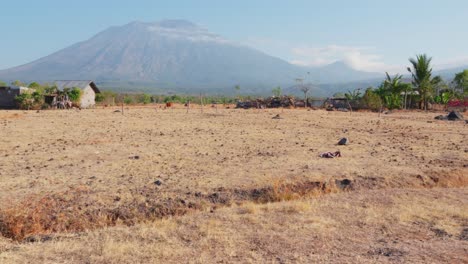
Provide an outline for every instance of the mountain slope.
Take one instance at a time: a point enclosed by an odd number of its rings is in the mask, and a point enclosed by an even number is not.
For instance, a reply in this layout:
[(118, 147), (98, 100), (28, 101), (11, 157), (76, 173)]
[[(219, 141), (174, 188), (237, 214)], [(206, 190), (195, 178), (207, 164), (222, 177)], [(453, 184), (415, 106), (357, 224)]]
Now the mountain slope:
[(245, 93), (269, 93), (274, 86), (289, 86), (294, 84), (294, 79), (308, 71), (311, 78), (319, 79), (321, 83), (356, 81), (378, 76), (378, 74), (355, 71), (341, 62), (320, 68), (309, 69), (294, 65), (251, 48), (236, 44), (184, 20), (167, 20), (156, 23), (133, 22), (123, 26), (109, 28), (86, 41), (78, 43), (36, 61), (0, 72), (0, 79), (12, 80), (16, 79), (46, 81), (57, 79), (93, 79), (102, 83), (132, 83), (136, 86), (150, 86), (167, 88), (189, 92), (195, 89), (220, 92), (239, 84)]

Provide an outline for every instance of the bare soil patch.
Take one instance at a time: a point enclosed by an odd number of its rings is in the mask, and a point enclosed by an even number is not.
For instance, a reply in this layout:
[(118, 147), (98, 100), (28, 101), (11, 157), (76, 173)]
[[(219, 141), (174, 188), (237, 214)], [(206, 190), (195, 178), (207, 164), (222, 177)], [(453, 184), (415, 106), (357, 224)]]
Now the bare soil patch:
[[(105, 234), (108, 227), (117, 228), (112, 233), (141, 228), (154, 221), (189, 221), (202, 217), (207, 222), (214, 215), (224, 233), (233, 227), (226, 220), (253, 226), (264, 217), (270, 217), (278, 226), (289, 213), (305, 214), (309, 209), (307, 204), (322, 201), (325, 194), (336, 202), (328, 203), (330, 215), (320, 214), (330, 220), (348, 216), (333, 213), (341, 210), (338, 203), (365, 197), (383, 208), (390, 207), (401, 216), (401, 224), (393, 225), (394, 219), (389, 216), (370, 212), (365, 216), (385, 227), (369, 230), (375, 235), (380, 232), (410, 233), (400, 238), (405, 243), (411, 240), (412, 228), (419, 228), (414, 237), (424, 236), (430, 240), (449, 239), (455, 248), (466, 244), (466, 215), (453, 213), (442, 217), (449, 209), (442, 209), (435, 214), (422, 210), (431, 199), (442, 199), (445, 191), (451, 195), (439, 205), (457, 204), (456, 210), (466, 209), (466, 189), (468, 182), (468, 127), (462, 122), (433, 121), (434, 113), (394, 112), (388, 115), (360, 112), (351, 113), (279, 109), (261, 110), (206, 109), (202, 115), (199, 110), (143, 108), (126, 108), (123, 116), (110, 108), (78, 111), (16, 111), (0, 112), (1, 131), (0, 156), (0, 258), (6, 254), (9, 260), (19, 256), (6, 249), (21, 243), (36, 242), (52, 243), (65, 234)], [(300, 229), (288, 227), (274, 231), (266, 229), (257, 234), (261, 239), (249, 240), (261, 254), (237, 260), (261, 260), (268, 252), (284, 261), (327, 260), (308, 256), (303, 245), (285, 247), (300, 258), (293, 258), (281, 248), (286, 235), (300, 237)], [(357, 260), (356, 255), (368, 260), (404, 261), (414, 258), (416, 249), (399, 247), (386, 243), (374, 247), (364, 246), (355, 253), (336, 253), (344, 260)], [(314, 245), (330, 238), (338, 247), (357, 249), (341, 241), (359, 234), (354, 228), (364, 223), (356, 218), (348, 224), (336, 228), (347, 236), (317, 237), (308, 241)], [(274, 203), (288, 205), (269, 216), (256, 214)], [(332, 159), (319, 158), (319, 153), (338, 150), (343, 156)], [(361, 202), (347, 203), (347, 214), (359, 209)], [(407, 223), (405, 206), (411, 206), (416, 215)], [(243, 223), (231, 218), (236, 212), (251, 219)], [(87, 239), (79, 237), (66, 238), (79, 245)], [(418, 195), (410, 195), (408, 200), (397, 199), (398, 195), (405, 196), (405, 190)], [(341, 146), (336, 144), (343, 136), (349, 139), (348, 145)], [(137, 236), (126, 247), (140, 245)], [(304, 215), (304, 226), (314, 225), (306, 219)], [(273, 234), (281, 238), (271, 240), (266, 238)], [(52, 260), (57, 261), (56, 254), (50, 252)], [(137, 257), (155, 259), (144, 254)], [(22, 118), (9, 118), (17, 113)], [(222, 221), (215, 215), (225, 215)], [(279, 114), (282, 119), (271, 119)], [(423, 198), (415, 203), (419, 194)], [(193, 241), (189, 234), (185, 239)], [(372, 243), (365, 239), (360, 243)]]

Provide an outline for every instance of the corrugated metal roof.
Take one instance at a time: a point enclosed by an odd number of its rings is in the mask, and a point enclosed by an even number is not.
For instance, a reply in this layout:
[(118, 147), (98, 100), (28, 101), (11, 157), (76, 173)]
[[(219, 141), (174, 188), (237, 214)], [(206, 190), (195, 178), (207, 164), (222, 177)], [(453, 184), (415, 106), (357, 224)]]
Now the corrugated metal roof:
[(101, 92), (99, 90), (93, 81), (89, 80), (58, 80), (54, 82), (54, 83), (58, 89), (58, 90), (62, 90), (65, 88), (74, 88), (85, 89), (89, 84), (93, 90), (97, 93)]
[(59, 90), (63, 90), (65, 88), (74, 88), (74, 87), (82, 89), (86, 88), (92, 81), (88, 80), (57, 80), (59, 81), (55, 81), (54, 83), (57, 87)]

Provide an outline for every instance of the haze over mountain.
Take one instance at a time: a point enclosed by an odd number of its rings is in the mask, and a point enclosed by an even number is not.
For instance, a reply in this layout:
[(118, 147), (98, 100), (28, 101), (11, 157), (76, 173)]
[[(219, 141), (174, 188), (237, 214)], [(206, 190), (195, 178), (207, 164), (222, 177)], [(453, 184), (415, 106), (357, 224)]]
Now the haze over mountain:
[[(322, 67), (308, 68), (291, 64), (283, 60), (266, 54), (255, 49), (232, 42), (192, 23), (182, 20), (166, 20), (155, 23), (133, 22), (123, 26), (117, 26), (106, 29), (88, 40), (78, 43), (45, 57), (24, 65), (0, 71), (0, 80), (49, 81), (59, 79), (93, 79), (105, 87), (132, 89), (143, 89), (160, 92), (167, 90), (190, 93), (196, 93), (200, 91), (215, 93), (232, 92), (235, 85), (241, 85), (243, 93), (270, 93), (272, 88), (279, 86), (286, 88), (293, 86), (296, 78), (303, 77), (333, 86), (333, 84), (354, 82), (378, 78), (383, 78), (384, 74), (356, 71), (341, 61)], [(316, 93), (323, 95), (331, 92), (317, 89)]]

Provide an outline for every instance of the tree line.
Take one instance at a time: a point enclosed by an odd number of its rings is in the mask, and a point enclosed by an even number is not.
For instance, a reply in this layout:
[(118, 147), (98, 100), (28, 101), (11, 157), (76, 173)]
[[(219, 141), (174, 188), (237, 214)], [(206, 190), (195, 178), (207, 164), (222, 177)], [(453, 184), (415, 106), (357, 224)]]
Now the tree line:
[[(392, 76), (386, 72), (386, 77), (378, 87), (370, 87), (366, 89), (356, 89), (343, 94), (337, 93), (334, 97), (345, 97), (358, 107), (366, 108), (377, 110), (384, 107), (390, 109), (401, 109), (418, 108), (428, 110), (433, 103), (446, 105), (450, 103), (467, 105), (466, 99), (468, 95), (468, 69), (455, 74), (452, 82), (446, 82), (439, 76), (433, 76), (431, 63), (433, 59), (425, 54), (421, 54), (409, 59), (410, 66), (406, 68), (412, 81), (405, 81), (403, 75), (399, 74)], [(117, 93), (110, 91), (104, 91), (95, 97), (97, 103), (110, 105), (123, 103), (128, 105), (135, 104), (166, 103), (168, 102), (185, 104), (191, 102), (197, 104), (203, 103), (222, 104), (232, 104), (239, 100), (253, 100), (253, 96), (240, 96), (240, 85), (235, 85), (236, 97), (220, 96), (170, 95), (153, 95), (145, 93)], [(14, 81), (11, 85), (32, 87), (35, 92), (20, 94), (16, 99), (21, 108), (46, 108), (47, 106), (44, 101), (44, 95), (51, 94), (66, 94), (74, 102), (78, 102), (81, 95), (81, 90), (77, 88), (67, 89), (60, 91), (52, 85), (33, 82), (27, 85), (19, 81)], [(273, 96), (279, 97), (282, 93), (281, 87), (277, 87), (272, 90)], [(300, 86), (306, 101), (309, 88), (305, 86)], [(0, 81), (0, 86), (7, 86), (4, 82)]]
[[(407, 70), (410, 75), (411, 82), (404, 82), (403, 75), (399, 74), (391, 76), (386, 72), (386, 78), (377, 88), (371, 87), (367, 88), (363, 93), (361, 88), (343, 94), (346, 98), (359, 104), (367, 106), (368, 108), (376, 110), (383, 107), (390, 109), (401, 109), (416, 108), (428, 110), (433, 103), (446, 105), (451, 102), (462, 104), (466, 104), (465, 98), (468, 97), (468, 69), (462, 71), (456, 74), (451, 82), (446, 82), (439, 76), (433, 76), (431, 63), (433, 59), (425, 54), (421, 54), (409, 59), (410, 65)], [(340, 96), (338, 93), (334, 96)]]

